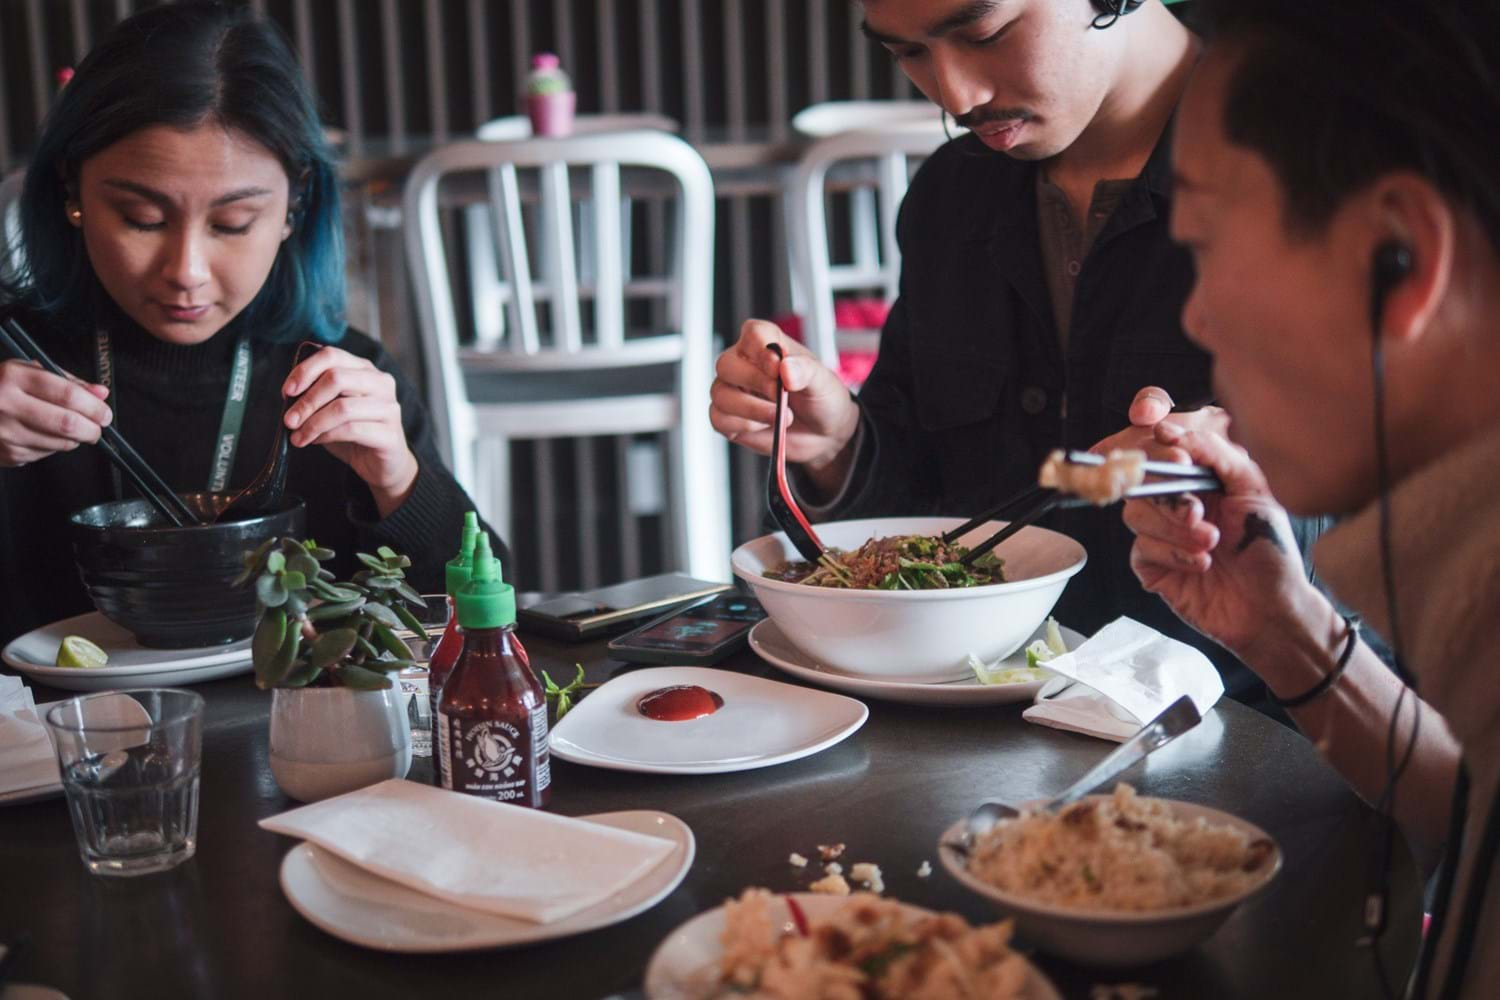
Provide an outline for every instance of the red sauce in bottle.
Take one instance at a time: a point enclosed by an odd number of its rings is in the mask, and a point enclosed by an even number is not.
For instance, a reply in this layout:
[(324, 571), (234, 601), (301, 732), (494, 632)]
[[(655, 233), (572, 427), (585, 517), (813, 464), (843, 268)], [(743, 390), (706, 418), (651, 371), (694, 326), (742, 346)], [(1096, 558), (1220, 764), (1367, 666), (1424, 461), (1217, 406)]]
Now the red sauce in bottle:
[(724, 699), (719, 694), (697, 685), (677, 685), (659, 689), (644, 696), (637, 702), (637, 709), (646, 717), (659, 721), (687, 721), (711, 715), (724, 705)]

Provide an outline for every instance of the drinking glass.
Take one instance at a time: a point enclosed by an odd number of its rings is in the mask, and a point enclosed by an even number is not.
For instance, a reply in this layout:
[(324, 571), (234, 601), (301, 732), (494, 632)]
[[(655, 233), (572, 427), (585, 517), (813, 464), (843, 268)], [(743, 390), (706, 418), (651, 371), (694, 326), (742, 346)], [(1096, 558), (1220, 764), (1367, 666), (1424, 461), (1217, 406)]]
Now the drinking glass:
[(54, 704), (46, 713), (82, 860), (93, 874), (131, 876), (168, 870), (193, 856), (196, 847), (203, 699), (195, 693), (174, 689), (138, 689), (81, 696)]

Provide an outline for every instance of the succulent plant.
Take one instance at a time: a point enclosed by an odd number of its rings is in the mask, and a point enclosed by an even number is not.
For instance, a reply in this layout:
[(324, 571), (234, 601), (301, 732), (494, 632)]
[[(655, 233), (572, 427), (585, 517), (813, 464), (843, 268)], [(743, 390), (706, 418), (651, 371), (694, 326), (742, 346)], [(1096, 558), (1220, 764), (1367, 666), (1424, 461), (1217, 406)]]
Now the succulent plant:
[(403, 579), (411, 560), (382, 545), (375, 555), (356, 553), (364, 568), (344, 583), (322, 565), (336, 554), (310, 540), (273, 537), (245, 556), (245, 568), (233, 585), (254, 585), (259, 619), (251, 646), (257, 686), (263, 689), (338, 685), (362, 691), (392, 687), (390, 674), (413, 665), (412, 652), (395, 630), (405, 628), (419, 634), (425, 629), (407, 605), (423, 605), (422, 596)]

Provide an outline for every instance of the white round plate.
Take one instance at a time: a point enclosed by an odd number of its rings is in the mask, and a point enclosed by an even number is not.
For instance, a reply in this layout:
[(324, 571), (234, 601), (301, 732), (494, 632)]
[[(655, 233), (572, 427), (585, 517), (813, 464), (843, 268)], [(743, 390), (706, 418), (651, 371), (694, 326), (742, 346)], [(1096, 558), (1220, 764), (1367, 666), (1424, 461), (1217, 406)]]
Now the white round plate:
[(675, 849), (641, 878), (609, 898), (562, 920), (543, 924), (489, 914), (432, 897), (373, 874), (306, 842), (288, 851), (279, 870), (282, 891), (299, 914), (324, 931), (350, 943), (387, 952), (434, 953), (513, 947), (570, 936), (618, 923), (647, 910), (668, 895), (683, 880), (696, 854), (692, 831), (678, 818), (657, 811), (637, 810), (578, 817), (598, 824), (673, 841)]
[[(866, 705), (853, 699), (723, 669), (682, 666), (640, 669), (615, 677), (580, 701), (552, 731), (549, 742), (551, 754), (559, 759), (602, 768), (652, 773), (707, 774), (747, 770), (801, 759), (839, 743), (861, 727), (869, 715)], [(640, 698), (658, 689), (677, 685), (698, 685), (717, 693), (724, 699), (724, 706), (709, 716), (685, 722), (662, 722), (645, 717), (636, 707)]]
[[(646, 971), (644, 990), (648, 1000), (697, 1000), (712, 995), (722, 950), (721, 936), (726, 925), (722, 906), (698, 915), (674, 930), (656, 949)], [(810, 922), (822, 919), (838, 909), (848, 898), (808, 893), (791, 893)], [(1051, 982), (1029, 962), (1030, 976), (1020, 994), (1021, 1000), (1061, 1000), (1061, 996)], [(932, 915), (932, 911), (901, 903), (911, 921)]]
[[(894, 682), (853, 675), (822, 665), (794, 646), (784, 635), (774, 621), (768, 618), (756, 625), (749, 634), (749, 645), (756, 654), (779, 669), (808, 682), (860, 696), (911, 704), (967, 707), (1032, 701), (1047, 681), (984, 685), (971, 675), (961, 680), (934, 683)], [(1004, 661), (1004, 667), (1025, 667), (1025, 647), (1043, 636), (1044, 625), (1019, 650)], [(1061, 630), (1069, 649), (1076, 648), (1087, 637), (1064, 626)]]
[[(56, 688), (80, 691), (99, 691), (130, 687), (175, 686), (211, 680), (251, 671), (250, 639), (228, 645), (182, 649), (153, 649), (141, 646), (132, 634), (95, 611), (35, 629), (14, 639), (0, 651), (0, 660), (35, 682)], [(105, 666), (97, 668), (68, 668), (54, 666), (61, 639), (76, 634), (99, 645), (109, 657)]]

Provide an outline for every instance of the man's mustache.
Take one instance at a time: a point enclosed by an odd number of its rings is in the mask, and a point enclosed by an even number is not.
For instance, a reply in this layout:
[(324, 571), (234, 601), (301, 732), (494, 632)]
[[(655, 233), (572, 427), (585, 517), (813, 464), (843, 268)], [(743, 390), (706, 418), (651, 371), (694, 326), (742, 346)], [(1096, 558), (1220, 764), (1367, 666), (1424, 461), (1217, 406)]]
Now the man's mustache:
[(993, 122), (1020, 121), (1030, 121), (1034, 116), (1029, 110), (1018, 108), (1014, 109), (998, 108), (980, 108), (964, 114), (956, 116), (954, 120), (958, 125), (972, 130), (978, 126)]

